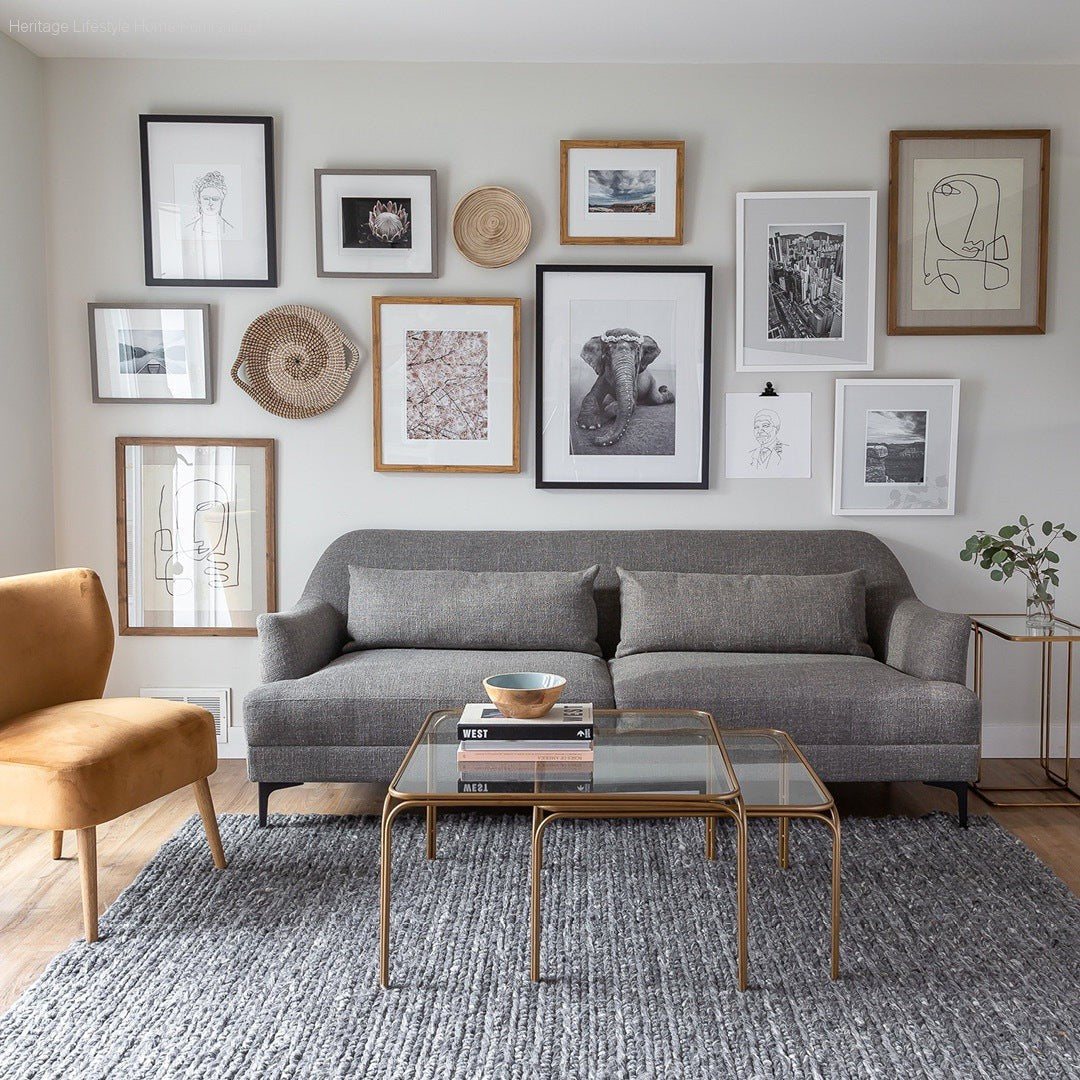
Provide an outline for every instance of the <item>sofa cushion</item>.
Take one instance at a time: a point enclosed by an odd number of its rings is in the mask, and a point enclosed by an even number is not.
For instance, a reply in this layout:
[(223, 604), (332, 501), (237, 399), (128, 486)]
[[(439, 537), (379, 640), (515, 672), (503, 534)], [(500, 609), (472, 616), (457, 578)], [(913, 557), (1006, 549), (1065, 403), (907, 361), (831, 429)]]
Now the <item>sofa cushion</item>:
[(867, 634), (865, 581), (862, 571), (816, 575), (727, 575), (638, 571), (618, 568), (622, 611), (621, 634), (616, 656), (665, 651), (698, 651), (762, 653), (812, 653), (872, 656)]
[(521, 649), (570, 651), (600, 655), (597, 643), (597, 611), (592, 589), (600, 566), (595, 565), (581, 572), (470, 572), (455, 570), (394, 570), (349, 566), (348, 632), (353, 641), (347, 648), (501, 649), (510, 641)]
[(265, 684), (252, 690), (243, 702), (248, 743), (255, 746), (409, 746), (425, 716), (433, 710), (487, 699), (481, 681), (490, 674), (511, 671), (546, 671), (567, 677), (564, 702), (592, 702), (598, 707), (612, 707), (613, 697), (608, 665), (598, 656), (562, 651), (372, 649), (344, 655), (314, 674), (300, 679)]
[(720, 727), (764, 727), (786, 730), (801, 746), (832, 745), (978, 744), (980, 707), (975, 695), (959, 684), (917, 679), (867, 657), (796, 654), (657, 652), (615, 658), (610, 664), (616, 701), (619, 707), (697, 708), (710, 712)]

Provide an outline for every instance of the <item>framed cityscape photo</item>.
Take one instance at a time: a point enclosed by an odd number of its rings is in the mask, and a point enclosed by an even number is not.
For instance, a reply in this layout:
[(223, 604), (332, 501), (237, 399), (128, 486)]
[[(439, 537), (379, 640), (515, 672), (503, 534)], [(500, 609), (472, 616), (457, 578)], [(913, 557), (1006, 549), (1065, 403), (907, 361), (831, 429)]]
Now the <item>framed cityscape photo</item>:
[(374, 466), (377, 471), (485, 473), (520, 472), (520, 299), (467, 297), (372, 297), (374, 430)]
[(764, 395), (752, 393), (729, 393), (725, 395), (725, 474), (727, 478), (762, 479), (810, 478), (812, 474), (811, 437), (811, 394), (807, 392)]
[(873, 191), (741, 193), (737, 194), (736, 371), (860, 371), (873, 370), (876, 257), (877, 192)]
[(121, 437), (116, 439), (117, 535), (120, 634), (129, 635), (221, 636), (255, 636), (257, 614), (276, 609), (275, 542), (275, 447), (273, 439)]
[(684, 142), (678, 141), (565, 140), (561, 142), (560, 198), (561, 204), (561, 244), (620, 244), (681, 245), (683, 241), (683, 204)]
[(277, 277), (273, 139), (273, 119), (267, 116), (140, 115), (145, 283), (158, 286), (276, 287)]
[(210, 359), (210, 307), (206, 304), (164, 304), (132, 302), (128, 303), (89, 303), (88, 310), (92, 395), (94, 403), (186, 403), (209, 404), (213, 399)]
[(540, 488), (703, 489), (708, 487), (711, 294), (712, 267), (663, 265), (542, 265), (537, 267), (536, 487)]
[(836, 381), (833, 505), (833, 515), (954, 515), (960, 388), (959, 379), (907, 380), (861, 379)]
[(429, 170), (316, 169), (315, 174), (315, 199), (317, 275), (321, 277), (437, 278), (436, 171)]
[(899, 335), (1004, 334), (1045, 334), (1047, 281), (1050, 136), (1048, 129), (976, 130), (910, 130), (890, 132), (890, 156), (888, 334)]

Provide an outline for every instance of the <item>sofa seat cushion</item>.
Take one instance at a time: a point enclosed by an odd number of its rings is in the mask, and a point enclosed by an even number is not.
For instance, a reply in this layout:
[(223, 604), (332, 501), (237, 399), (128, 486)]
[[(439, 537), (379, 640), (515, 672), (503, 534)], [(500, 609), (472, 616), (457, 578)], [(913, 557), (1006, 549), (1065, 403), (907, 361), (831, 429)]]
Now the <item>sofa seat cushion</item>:
[(811, 654), (662, 652), (635, 654), (610, 661), (616, 701), (619, 707), (697, 708), (710, 712), (720, 727), (765, 727), (786, 730), (801, 746), (832, 745), (978, 744), (980, 715), (977, 697), (959, 684), (916, 679), (869, 657)]
[(409, 746), (428, 712), (487, 699), (481, 681), (490, 674), (517, 671), (539, 671), (560, 674), (568, 679), (563, 702), (592, 702), (598, 707), (611, 707), (614, 702), (608, 666), (602, 658), (582, 653), (549, 651), (400, 649), (371, 649), (344, 655), (319, 671), (300, 679), (264, 684), (249, 692), (244, 703), (244, 724), (250, 746)]

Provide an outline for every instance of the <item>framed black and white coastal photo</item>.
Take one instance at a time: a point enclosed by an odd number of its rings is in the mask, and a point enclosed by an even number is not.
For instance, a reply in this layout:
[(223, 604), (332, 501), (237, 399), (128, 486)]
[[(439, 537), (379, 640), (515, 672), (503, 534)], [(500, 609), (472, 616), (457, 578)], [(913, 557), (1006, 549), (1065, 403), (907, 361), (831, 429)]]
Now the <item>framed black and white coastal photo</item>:
[(833, 507), (834, 515), (954, 515), (960, 384), (956, 379), (904, 380), (870, 379), (836, 381)]
[(210, 360), (210, 306), (205, 304), (162, 304), (134, 302), (130, 303), (89, 303), (88, 310), (92, 397), (95, 403), (187, 403), (210, 404), (213, 400)]
[(725, 395), (725, 474), (727, 478), (746, 479), (771, 479), (810, 478), (812, 474), (811, 439), (811, 394), (807, 392), (786, 392), (767, 396), (751, 393), (729, 393)]
[(437, 278), (436, 171), (429, 170), (316, 169), (315, 178), (316, 250), (318, 277)]
[(877, 192), (873, 191), (738, 193), (737, 198), (736, 371), (860, 371), (873, 370), (876, 255)]
[(273, 137), (273, 119), (266, 116), (140, 115), (145, 282), (151, 286), (276, 287), (277, 277)]
[(628, 266), (542, 265), (537, 267), (537, 464), (537, 488), (708, 488), (711, 287), (711, 266)]

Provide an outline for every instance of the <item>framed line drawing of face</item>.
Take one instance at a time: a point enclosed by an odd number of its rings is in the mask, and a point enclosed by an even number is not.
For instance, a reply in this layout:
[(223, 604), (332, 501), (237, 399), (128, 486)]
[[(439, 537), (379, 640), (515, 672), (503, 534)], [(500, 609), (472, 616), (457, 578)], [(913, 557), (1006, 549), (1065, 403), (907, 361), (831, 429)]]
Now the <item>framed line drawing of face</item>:
[(273, 120), (270, 116), (140, 115), (145, 284), (165, 286), (275, 287), (277, 283), (276, 226), (274, 188)]
[(184, 403), (211, 404), (213, 399), (210, 357), (210, 306), (206, 304), (165, 304), (134, 302), (130, 303), (88, 303), (92, 398), (95, 403)]
[(275, 530), (275, 444), (269, 439), (160, 438), (120, 437), (116, 438), (117, 534), (120, 633), (124, 635), (255, 636), (257, 614), (276, 609)]
[(317, 276), (322, 277), (437, 278), (436, 174), (435, 170), (355, 169), (316, 169), (315, 174), (315, 220)]
[(1032, 334), (1045, 332), (1047, 270), (1050, 134), (1046, 129), (1018, 130), (962, 130), (893, 131), (890, 136), (889, 269), (888, 334)]
[(760, 479), (810, 478), (812, 474), (811, 435), (811, 393), (803, 392), (765, 396), (753, 393), (729, 393), (725, 395), (725, 474), (727, 478)]

